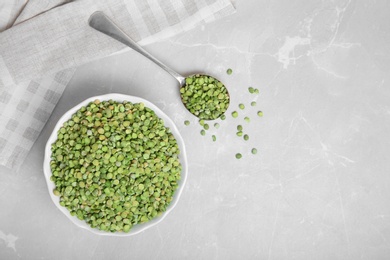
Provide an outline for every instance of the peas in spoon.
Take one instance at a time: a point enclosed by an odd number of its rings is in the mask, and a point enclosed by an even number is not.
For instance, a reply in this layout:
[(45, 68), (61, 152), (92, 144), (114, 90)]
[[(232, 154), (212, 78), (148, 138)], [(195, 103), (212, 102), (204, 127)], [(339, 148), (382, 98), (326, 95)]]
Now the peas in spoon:
[(181, 75), (164, 64), (151, 55), (135, 42), (127, 35), (112, 21), (102, 12), (99, 11), (92, 14), (89, 19), (89, 25), (93, 28), (121, 42), (149, 59), (166, 71), (178, 81), (180, 85), (180, 93), (182, 102), (189, 112), (201, 119), (208, 120), (213, 120), (222, 116), (228, 108), (230, 101), (230, 96), (225, 86), (217, 79), (211, 76), (203, 74), (196, 74), (185, 77)]

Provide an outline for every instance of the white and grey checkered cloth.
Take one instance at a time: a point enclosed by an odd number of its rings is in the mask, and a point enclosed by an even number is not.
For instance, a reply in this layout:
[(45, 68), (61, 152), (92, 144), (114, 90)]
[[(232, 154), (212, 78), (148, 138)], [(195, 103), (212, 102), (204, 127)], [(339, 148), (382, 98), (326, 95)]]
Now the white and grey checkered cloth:
[(95, 11), (103, 11), (110, 17), (134, 39), (141, 44), (145, 44), (168, 37), (190, 29), (203, 23), (209, 22), (236, 12), (229, 0), (129, 0), (78, 0), (74, 1), (58, 0), (1, 0), (0, 5), (0, 165), (17, 170), (23, 162), (61, 96), (65, 87), (73, 75), (76, 67), (89, 61), (107, 56), (123, 49), (123, 45), (90, 28), (87, 24), (89, 16)]

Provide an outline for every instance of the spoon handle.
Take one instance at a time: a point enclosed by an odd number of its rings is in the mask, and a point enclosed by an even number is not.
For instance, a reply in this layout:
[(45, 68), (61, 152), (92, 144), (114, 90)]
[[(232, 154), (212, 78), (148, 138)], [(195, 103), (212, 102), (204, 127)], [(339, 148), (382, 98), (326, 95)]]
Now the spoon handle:
[(90, 27), (91, 27), (115, 39), (131, 48), (144, 56), (159, 66), (179, 81), (181, 87), (185, 85), (185, 78), (158, 60), (146, 51), (134, 41), (132, 39), (101, 11), (97, 11), (91, 15), (88, 22)]

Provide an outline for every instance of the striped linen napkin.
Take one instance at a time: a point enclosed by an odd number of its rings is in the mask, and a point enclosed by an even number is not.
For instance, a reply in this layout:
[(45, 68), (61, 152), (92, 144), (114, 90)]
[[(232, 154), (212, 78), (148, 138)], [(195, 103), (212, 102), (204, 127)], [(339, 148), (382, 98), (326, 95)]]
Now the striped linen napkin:
[(146, 44), (169, 37), (197, 26), (226, 16), (236, 12), (230, 0), (166, 0), (162, 1), (154, 0), (78, 0), (74, 1), (56, 0), (3, 0), (0, 4), (0, 165), (13, 169), (18, 170), (37, 138), (74, 73), (76, 67), (87, 62), (98, 59), (122, 50), (124, 46), (89, 27), (87, 23), (89, 16), (96, 11), (102, 11), (114, 20), (124, 31), (141, 44)]

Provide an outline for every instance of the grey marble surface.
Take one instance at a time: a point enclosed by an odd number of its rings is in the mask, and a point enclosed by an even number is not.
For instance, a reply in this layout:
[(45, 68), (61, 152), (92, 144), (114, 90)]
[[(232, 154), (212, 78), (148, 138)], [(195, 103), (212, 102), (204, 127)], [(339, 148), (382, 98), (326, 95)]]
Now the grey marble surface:
[[(209, 72), (220, 78), (229, 89), (232, 99), (227, 118), (218, 130), (213, 129), (204, 137), (199, 134), (200, 128), (196, 120), (181, 105), (175, 80), (135, 52), (129, 51), (87, 64), (79, 68), (20, 171), (16, 173), (0, 167), (0, 259), (296, 259), (390, 259), (390, 73), (390, 1), (380, 1), (272, 1), (248, 0), (235, 2), (237, 14), (167, 40), (144, 47), (183, 74), (199, 71)], [(179, 203), (166, 219), (156, 226), (133, 237), (121, 238), (97, 236), (72, 224), (52, 203), (47, 190), (42, 168), (44, 146), (56, 122), (67, 110), (88, 97), (111, 92), (140, 96), (154, 103), (172, 118), (179, 128), (187, 146), (189, 171), (187, 183)], [(246, 142), (236, 136), (235, 127), (241, 123), (251, 139)], [(244, 103), (246, 108), (236, 120), (230, 116), (231, 111), (236, 110), (239, 103)], [(259, 88), (260, 95), (249, 95), (248, 86)], [(240, 151), (244, 157), (238, 161), (233, 155)], [(264, 111), (264, 118), (256, 117), (256, 110)], [(252, 147), (257, 147), (258, 155), (249, 154)], [(233, 75), (227, 76), (226, 68), (233, 68)], [(184, 119), (191, 120), (191, 126), (183, 126)], [(218, 139), (213, 143), (210, 136), (215, 132)], [(244, 115), (252, 119), (248, 125), (243, 119)], [(253, 100), (258, 101), (255, 108), (248, 104)]]

